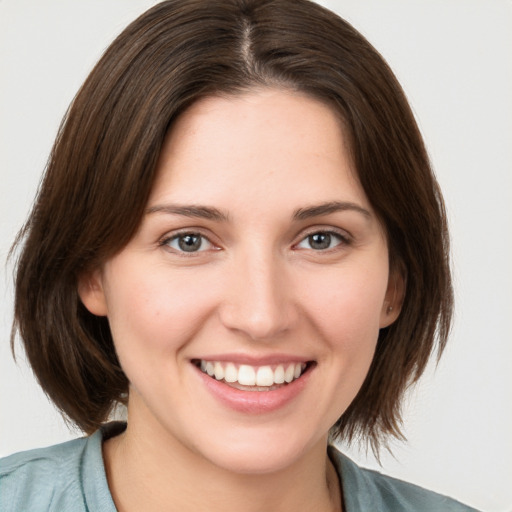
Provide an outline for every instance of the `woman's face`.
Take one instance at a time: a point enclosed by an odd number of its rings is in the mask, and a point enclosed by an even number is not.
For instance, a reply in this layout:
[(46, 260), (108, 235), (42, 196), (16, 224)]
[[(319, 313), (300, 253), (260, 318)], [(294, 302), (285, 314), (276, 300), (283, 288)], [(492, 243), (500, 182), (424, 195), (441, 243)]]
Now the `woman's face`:
[(263, 89), (237, 96), (207, 98), (196, 103), (178, 119), (161, 152), (157, 177), (140, 228), (128, 245), (81, 285), (80, 296), (91, 312), (108, 317), (119, 359), (130, 382), (129, 425), (147, 438), (176, 445), (182, 452), (236, 472), (261, 473), (283, 469), (307, 453), (325, 449), (327, 431), (351, 403), (360, 388), (372, 360), (380, 328), (394, 321), (397, 312), (388, 313), (394, 287), (388, 283), (388, 248), (382, 228), (359, 183), (346, 146), (341, 123), (329, 107), (309, 97), (281, 90)]

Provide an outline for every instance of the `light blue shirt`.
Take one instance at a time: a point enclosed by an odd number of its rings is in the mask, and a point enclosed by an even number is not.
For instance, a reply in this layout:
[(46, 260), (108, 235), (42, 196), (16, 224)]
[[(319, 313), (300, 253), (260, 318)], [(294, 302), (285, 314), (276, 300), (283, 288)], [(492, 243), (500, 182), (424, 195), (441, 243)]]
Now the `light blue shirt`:
[[(0, 460), (0, 512), (117, 512), (108, 486), (102, 454), (102, 438), (117, 434), (124, 429), (124, 425), (112, 423), (90, 436), (50, 447), (15, 454)], [(416, 486), (360, 467), (333, 447), (329, 447), (329, 455), (338, 473), (343, 491), (345, 512), (468, 512), (476, 510), (451, 499)]]

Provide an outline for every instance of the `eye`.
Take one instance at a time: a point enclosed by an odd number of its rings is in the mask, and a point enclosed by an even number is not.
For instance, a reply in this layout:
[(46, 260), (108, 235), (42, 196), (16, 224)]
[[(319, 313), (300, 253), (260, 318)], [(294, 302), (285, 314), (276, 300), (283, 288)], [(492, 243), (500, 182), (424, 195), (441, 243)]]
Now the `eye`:
[(316, 251), (322, 251), (331, 249), (343, 243), (348, 244), (347, 238), (335, 232), (325, 231), (318, 231), (309, 235), (297, 244), (297, 247), (303, 249), (312, 249)]
[(210, 249), (214, 246), (208, 239), (199, 233), (181, 233), (163, 241), (162, 244), (178, 252), (192, 253), (205, 251)]

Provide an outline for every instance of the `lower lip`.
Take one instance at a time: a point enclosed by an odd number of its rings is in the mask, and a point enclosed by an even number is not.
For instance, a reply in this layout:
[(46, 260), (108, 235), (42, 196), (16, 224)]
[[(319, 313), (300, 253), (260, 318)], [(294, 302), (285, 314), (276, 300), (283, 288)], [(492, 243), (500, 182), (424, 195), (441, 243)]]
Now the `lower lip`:
[(234, 388), (221, 381), (216, 380), (204, 373), (198, 368), (194, 366), (195, 370), (210, 393), (223, 404), (233, 410), (244, 413), (257, 414), (269, 413), (284, 407), (299, 395), (306, 385), (314, 368), (309, 368), (301, 377), (277, 389), (266, 391), (247, 391)]

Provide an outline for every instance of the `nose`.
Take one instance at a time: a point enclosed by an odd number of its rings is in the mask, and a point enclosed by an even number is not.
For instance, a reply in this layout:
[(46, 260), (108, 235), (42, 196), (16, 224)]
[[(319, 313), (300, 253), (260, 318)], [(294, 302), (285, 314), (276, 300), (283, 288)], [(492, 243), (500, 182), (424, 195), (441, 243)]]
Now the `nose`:
[(252, 340), (267, 341), (272, 341), (282, 336), (293, 328), (298, 318), (297, 309), (293, 299), (293, 289), (289, 273), (284, 262), (274, 255), (270, 254), (249, 254), (245, 253), (238, 257), (230, 269), (230, 275), (226, 280), (225, 297), (220, 308), (220, 318), (226, 328), (239, 333)]

